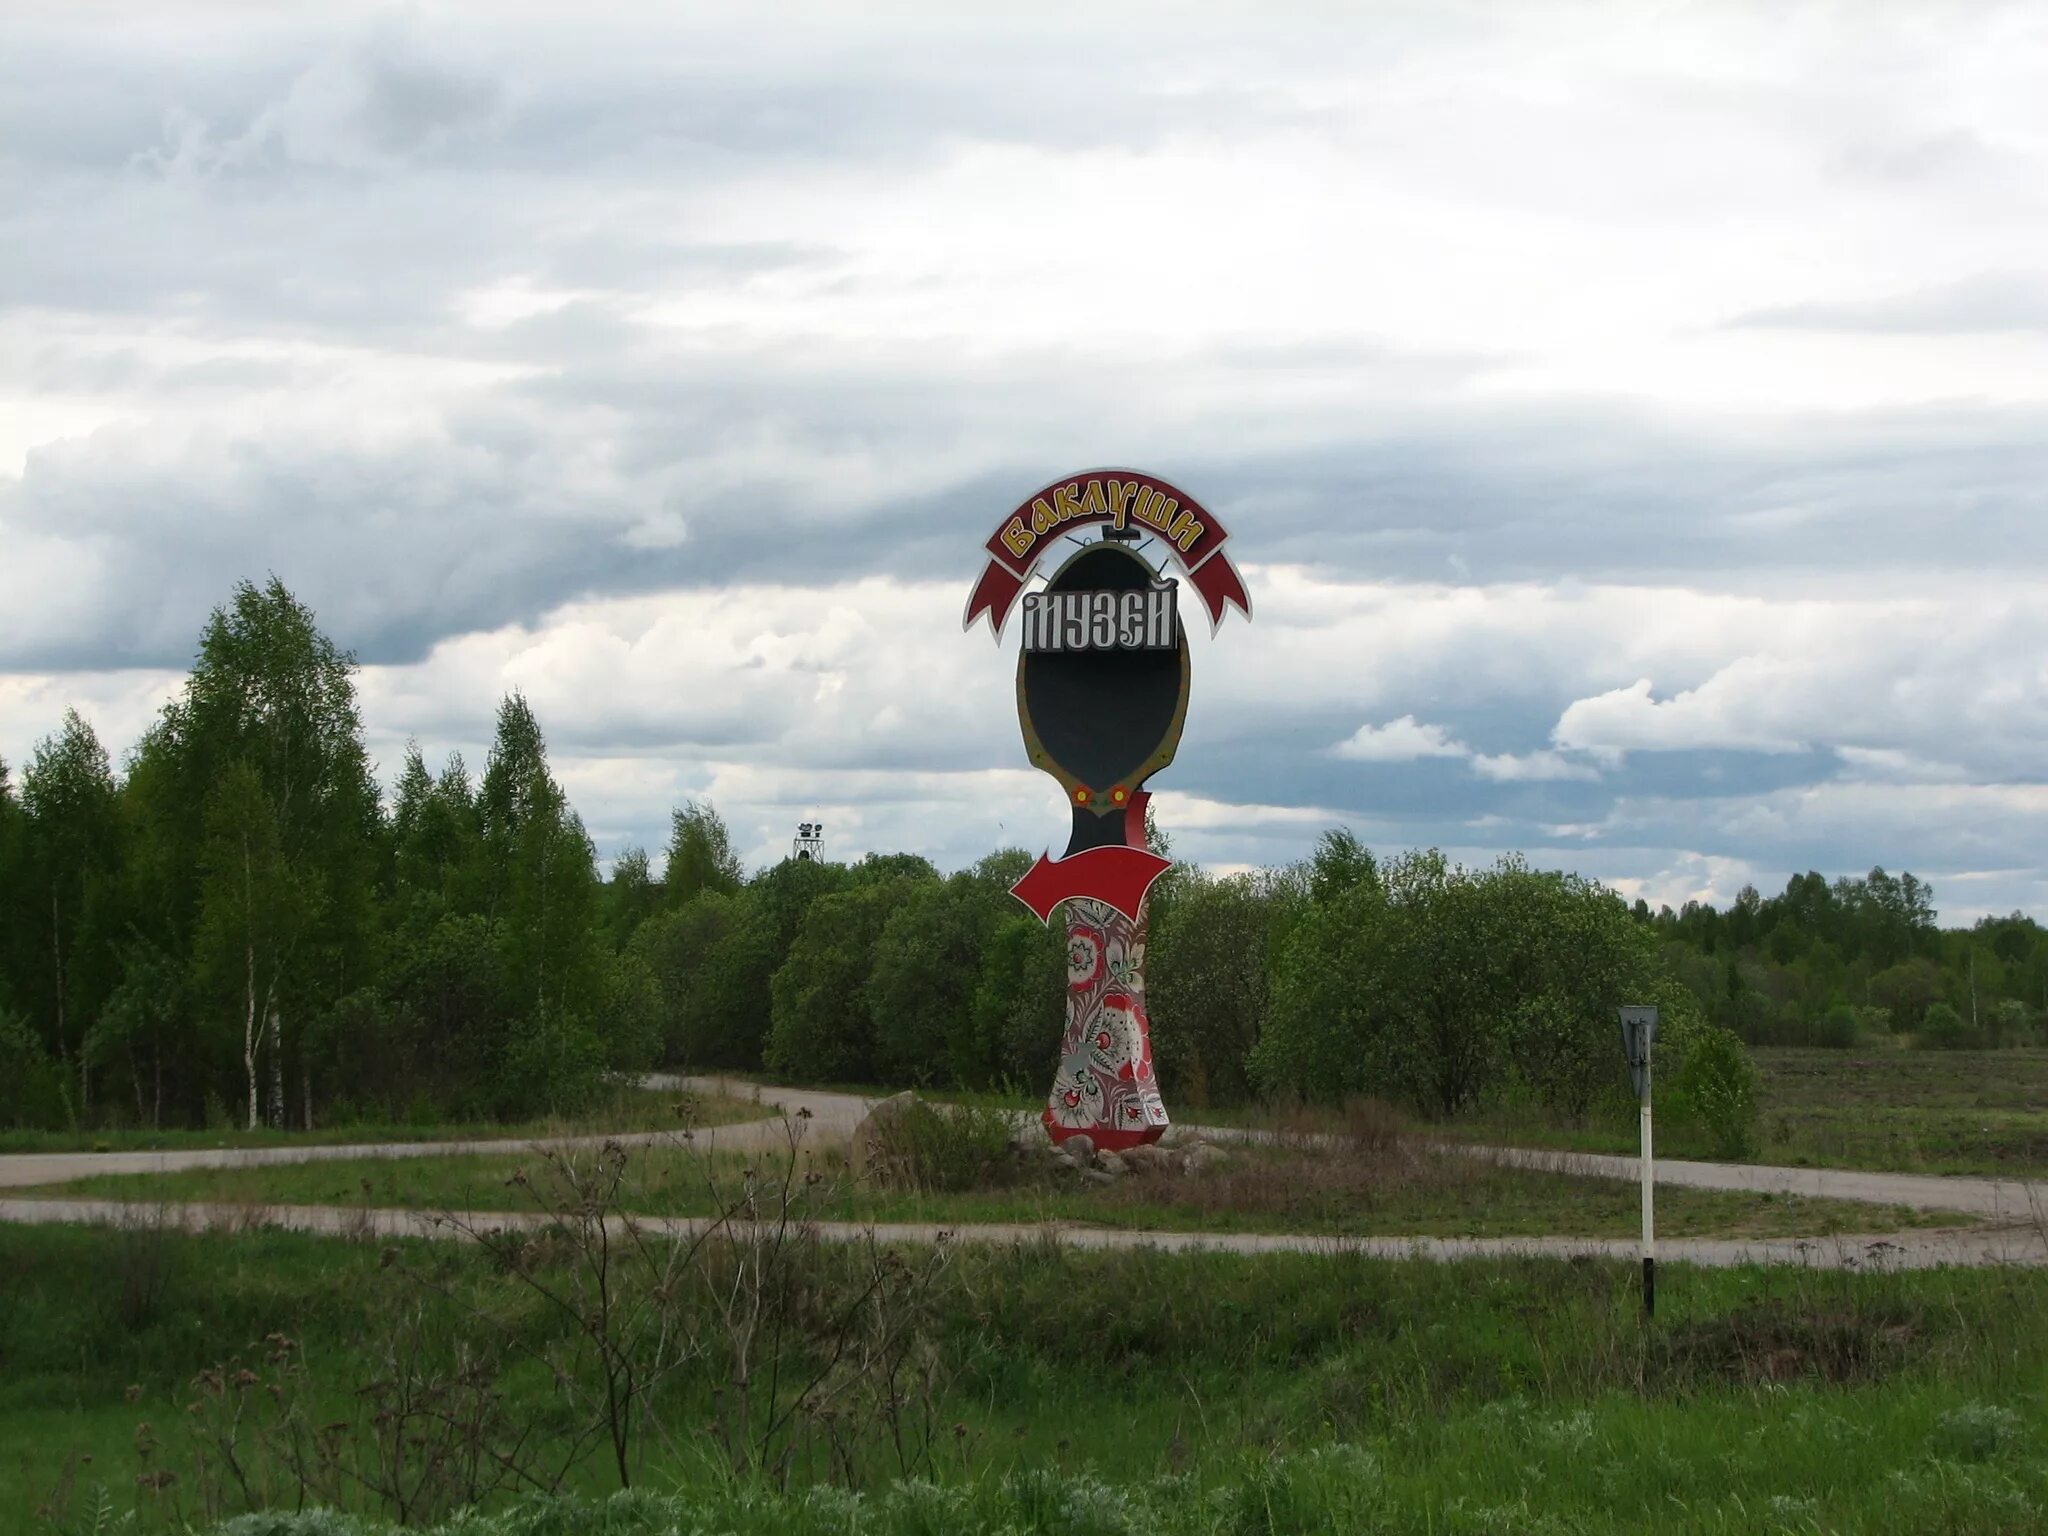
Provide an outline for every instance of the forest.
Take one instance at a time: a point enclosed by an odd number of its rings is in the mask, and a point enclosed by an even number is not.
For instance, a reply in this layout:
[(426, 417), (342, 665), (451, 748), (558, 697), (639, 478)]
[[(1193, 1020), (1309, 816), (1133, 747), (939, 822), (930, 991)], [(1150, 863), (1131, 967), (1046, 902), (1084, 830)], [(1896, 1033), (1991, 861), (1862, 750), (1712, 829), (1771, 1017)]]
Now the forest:
[[(1065, 944), (1006, 894), (1028, 856), (1007, 848), (948, 875), (914, 852), (744, 870), (712, 805), (677, 806), (663, 860), (629, 847), (602, 874), (598, 853), (550, 768), (541, 722), (517, 693), (503, 700), (482, 772), (411, 746), (387, 796), (366, 751), (351, 658), (277, 580), (242, 584), (205, 625), (188, 679), (118, 768), (88, 722), (70, 711), (16, 772), (0, 763), (0, 1126), (82, 1130), (111, 1126), (305, 1129), (377, 1119), (507, 1118), (575, 1109), (619, 1073), (663, 1066), (758, 1071), (815, 1081), (1028, 1090), (1049, 1074), (1061, 1026)], [(1620, 1000), (1659, 1002), (1680, 1105), (1741, 1143), (1749, 1044), (1971, 1046), (2033, 1044), (2048, 1013), (2048, 935), (2024, 915), (1942, 930), (1929, 887), (1912, 875), (1794, 876), (1780, 895), (1654, 911), (1590, 881), (1509, 860), (1468, 870), (1429, 850), (1381, 858), (1336, 828), (1299, 865), (1222, 878), (1178, 866), (1154, 890), (1148, 970), (1155, 1053), (1168, 1102), (1196, 1108), (1270, 1097), (1325, 1101), (1372, 1094), (1442, 1117), (1508, 1097), (1574, 1117), (1625, 1085), (1611, 1009)]]

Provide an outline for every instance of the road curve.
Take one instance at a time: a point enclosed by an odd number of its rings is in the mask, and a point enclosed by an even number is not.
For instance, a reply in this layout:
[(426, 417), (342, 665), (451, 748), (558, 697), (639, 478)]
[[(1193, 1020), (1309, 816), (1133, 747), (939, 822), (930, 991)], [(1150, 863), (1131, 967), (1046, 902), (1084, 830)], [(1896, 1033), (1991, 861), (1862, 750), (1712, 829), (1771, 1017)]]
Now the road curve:
[[(1659, 1184), (1810, 1197), (1960, 1213), (2034, 1225), (2048, 1225), (2048, 1184), (1963, 1176), (1936, 1176), (1850, 1170), (1658, 1159), (1654, 1177)], [(711, 1077), (665, 1077), (648, 1081), (653, 1086), (758, 1098), (793, 1113), (800, 1104), (811, 1109), (821, 1130), (855, 1124), (872, 1100), (849, 1094), (783, 1088)], [(1635, 1181), (1640, 1174), (1634, 1157), (1442, 1142), (1445, 1151), (1495, 1160), (1509, 1165), (1589, 1177)], [(1182, 1128), (1213, 1140), (1269, 1143), (1284, 1139), (1279, 1133), (1188, 1125)]]
[[(677, 1131), (663, 1130), (546, 1138), (512, 1138), (169, 1150), (95, 1153), (19, 1154), (0, 1156), (0, 1188), (21, 1188), (62, 1183), (98, 1175), (147, 1174), (206, 1168), (230, 1168), (357, 1159), (396, 1159), (502, 1153), (526, 1148), (573, 1149), (598, 1147), (613, 1141), (630, 1147), (674, 1140)], [(782, 1145), (788, 1135), (784, 1118), (774, 1116), (692, 1131), (693, 1144), (705, 1150), (747, 1151)], [(830, 1136), (843, 1120), (847, 1129), (857, 1122), (863, 1101), (846, 1094), (821, 1096), (818, 1123)], [(788, 1114), (805, 1105), (810, 1095), (790, 1093)], [(667, 1077), (648, 1086), (680, 1089), (683, 1080)], [(734, 1084), (735, 1097), (749, 1097), (752, 1084)], [(781, 1099), (762, 1100), (773, 1107), (780, 1107)]]
[[(1988, 1216), (1995, 1224), (1978, 1230), (1924, 1230), (1811, 1239), (1679, 1239), (1659, 1243), (1660, 1254), (1671, 1261), (1718, 1266), (1758, 1263), (1837, 1268), (2048, 1263), (2048, 1191), (2027, 1182), (1668, 1160), (1657, 1163), (1657, 1182), (1695, 1187), (1790, 1194)], [(1229, 1252), (1338, 1252), (1439, 1261), (1492, 1256), (1635, 1258), (1633, 1241), (1570, 1237), (1345, 1239), (1302, 1235), (1141, 1231), (1065, 1223), (975, 1225), (818, 1223), (820, 1235), (839, 1242), (874, 1236), (892, 1242), (1056, 1243), (1077, 1248)], [(399, 1158), (498, 1153), (521, 1147), (566, 1149), (662, 1142), (676, 1133), (663, 1131), (570, 1137), (113, 1153), (35, 1154), (0, 1157), (0, 1189), (54, 1184), (89, 1176), (363, 1158)], [(59, 1199), (0, 1199), (0, 1222), (126, 1224), (158, 1220), (191, 1230), (233, 1230), (259, 1224), (334, 1235), (435, 1237), (454, 1232), (446, 1215), (398, 1210)], [(650, 1074), (649, 1088), (712, 1093), (758, 1101), (781, 1115), (696, 1131), (699, 1149), (745, 1151), (782, 1145), (790, 1134), (789, 1117), (806, 1115), (808, 1136), (830, 1143), (848, 1136), (876, 1100), (853, 1093), (765, 1085), (725, 1078)], [(1634, 1180), (1638, 1170), (1634, 1158), (1446, 1143), (1444, 1151), (1580, 1176)], [(465, 1213), (456, 1222), (492, 1231), (533, 1224), (540, 1218), (518, 1213)], [(1280, 1139), (1270, 1132), (1200, 1127), (1213, 1139), (1259, 1143)], [(646, 1218), (647, 1229), (686, 1233), (701, 1226), (689, 1218)]]

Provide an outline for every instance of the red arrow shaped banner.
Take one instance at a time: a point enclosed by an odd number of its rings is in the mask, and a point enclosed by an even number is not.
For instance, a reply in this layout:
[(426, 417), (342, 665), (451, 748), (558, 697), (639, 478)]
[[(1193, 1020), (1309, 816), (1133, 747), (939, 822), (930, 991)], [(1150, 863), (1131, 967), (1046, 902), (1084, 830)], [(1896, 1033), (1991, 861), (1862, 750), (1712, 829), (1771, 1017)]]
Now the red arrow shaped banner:
[(1056, 905), (1068, 899), (1085, 898), (1102, 901), (1135, 922), (1139, 919), (1142, 903), (1151, 885), (1170, 867), (1172, 862), (1145, 849), (1125, 846), (1095, 847), (1053, 862), (1044, 854), (1011, 889), (1011, 894), (1047, 924)]

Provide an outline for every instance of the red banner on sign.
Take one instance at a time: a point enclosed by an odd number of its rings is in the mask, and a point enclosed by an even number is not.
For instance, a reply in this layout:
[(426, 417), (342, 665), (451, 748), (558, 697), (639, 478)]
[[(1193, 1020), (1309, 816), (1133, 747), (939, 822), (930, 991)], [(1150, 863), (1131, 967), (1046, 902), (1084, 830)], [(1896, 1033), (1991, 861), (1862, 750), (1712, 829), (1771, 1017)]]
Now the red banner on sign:
[(1143, 848), (1116, 845), (1092, 848), (1054, 861), (1043, 855), (1011, 889), (1011, 893), (1044, 922), (1049, 922), (1052, 910), (1062, 902), (1079, 896), (1102, 902), (1136, 922), (1149, 887), (1170, 867), (1172, 862)]
[(1046, 487), (1016, 507), (985, 543), (991, 558), (970, 597), (963, 627), (971, 628), (984, 613), (999, 637), (1013, 604), (1046, 547), (1077, 528), (1108, 522), (1116, 530), (1135, 529), (1158, 538), (1202, 598), (1214, 625), (1219, 625), (1230, 603), (1250, 617), (1250, 601), (1244, 585), (1222, 549), (1229, 535), (1211, 512), (1182, 490), (1156, 477), (1133, 471), (1104, 469), (1073, 476)]

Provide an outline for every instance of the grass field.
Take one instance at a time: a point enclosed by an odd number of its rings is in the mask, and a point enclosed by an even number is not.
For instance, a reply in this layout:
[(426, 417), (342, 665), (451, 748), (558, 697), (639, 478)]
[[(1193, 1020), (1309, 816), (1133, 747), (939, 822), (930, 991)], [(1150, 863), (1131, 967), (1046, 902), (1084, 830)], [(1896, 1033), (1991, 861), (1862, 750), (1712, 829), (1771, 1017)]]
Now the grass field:
[(1884, 1167), (1950, 1173), (2048, 1176), (2048, 1049), (2018, 1049), (1982, 1052), (1773, 1050), (1760, 1052), (1760, 1127), (1766, 1160), (1822, 1166)]
[[(2048, 1049), (1944, 1052), (1767, 1048), (1752, 1052), (1758, 1069), (1759, 1145), (1752, 1161), (1787, 1165), (2032, 1178), (2048, 1178)], [(1471, 1139), (1627, 1154), (1638, 1150), (1634, 1110), (1625, 1106), (1574, 1128), (1527, 1115), (1476, 1115), (1448, 1129)], [(1658, 1150), (1668, 1156), (1713, 1159), (1716, 1154), (1691, 1126), (1659, 1121)]]
[[(566, 1536), (573, 1532), (1108, 1533), (2035, 1531), (2048, 1522), (2047, 1275), (2025, 1270), (1893, 1274), (1673, 1270), (1655, 1324), (1641, 1321), (1627, 1265), (1520, 1260), (1433, 1267), (1336, 1256), (1088, 1255), (1029, 1248), (952, 1253), (921, 1303), (916, 1408), (932, 1435), (909, 1461), (881, 1434), (844, 1464), (799, 1448), (780, 1477), (733, 1476), (709, 1440), (731, 1361), (714, 1349), (649, 1401), (663, 1423), (630, 1464), (641, 1495), (610, 1507), (533, 1505), (464, 1531)], [(404, 1319), (426, 1318), (449, 1350), (483, 1319), (539, 1350), (570, 1342), (531, 1295), (473, 1253), (438, 1245), (369, 1246), (260, 1231), (229, 1238), (51, 1228), (0, 1233), (0, 1520), (8, 1530), (90, 1531), (138, 1509), (137, 1531), (198, 1513), (210, 1478), (195, 1454), (222, 1419), (194, 1375), (231, 1358), (264, 1375), (265, 1336), (285, 1330), (309, 1369), (310, 1418), (346, 1422), (355, 1393), (373, 1391)], [(517, 1414), (555, 1437), (575, 1423), (545, 1371), (514, 1366), (496, 1380)], [(240, 1422), (244, 1476), (291, 1508), (262, 1446), (263, 1391)], [(619, 1478), (595, 1457), (561, 1480), (567, 1492), (598, 1500)], [(827, 1297), (855, 1257), (822, 1248), (808, 1284)], [(276, 1522), (259, 1530), (332, 1534), (339, 1526)], [(245, 1501), (228, 1479), (225, 1507)]]
[[(1110, 1186), (1086, 1185), (1036, 1170), (998, 1168), (985, 1187), (939, 1192), (878, 1188), (851, 1178), (837, 1150), (801, 1153), (800, 1169), (821, 1175), (816, 1186), (802, 1188), (805, 1215), (822, 1220), (964, 1223), (1063, 1222), (1134, 1229), (1301, 1233), (1337, 1236), (1633, 1236), (1639, 1224), (1638, 1190), (1627, 1182), (1508, 1168), (1407, 1144), (1365, 1152), (1245, 1148), (1197, 1179), (1169, 1175), (1132, 1177)], [(441, 1210), (531, 1209), (550, 1186), (548, 1160), (528, 1153), (350, 1160), (92, 1178), (20, 1193), (136, 1200), (217, 1201), (251, 1206), (324, 1205)], [(1658, 1196), (1658, 1230), (1669, 1238), (1810, 1236), (1971, 1224), (1968, 1216), (1802, 1197), (1667, 1187)], [(707, 1215), (750, 1165), (772, 1183), (787, 1164), (771, 1154), (702, 1156), (679, 1146), (632, 1148), (623, 1202), (631, 1209), (666, 1215)]]
[(221, 1128), (201, 1130), (110, 1129), (87, 1132), (0, 1130), (0, 1155), (105, 1151), (141, 1151), (500, 1139), (511, 1141), (623, 1131), (675, 1129), (684, 1118), (678, 1107), (686, 1104), (688, 1122), (708, 1126), (758, 1118), (771, 1111), (742, 1097), (691, 1094), (623, 1086), (584, 1112), (517, 1121), (419, 1122), (367, 1121), (318, 1126), (314, 1131)]

